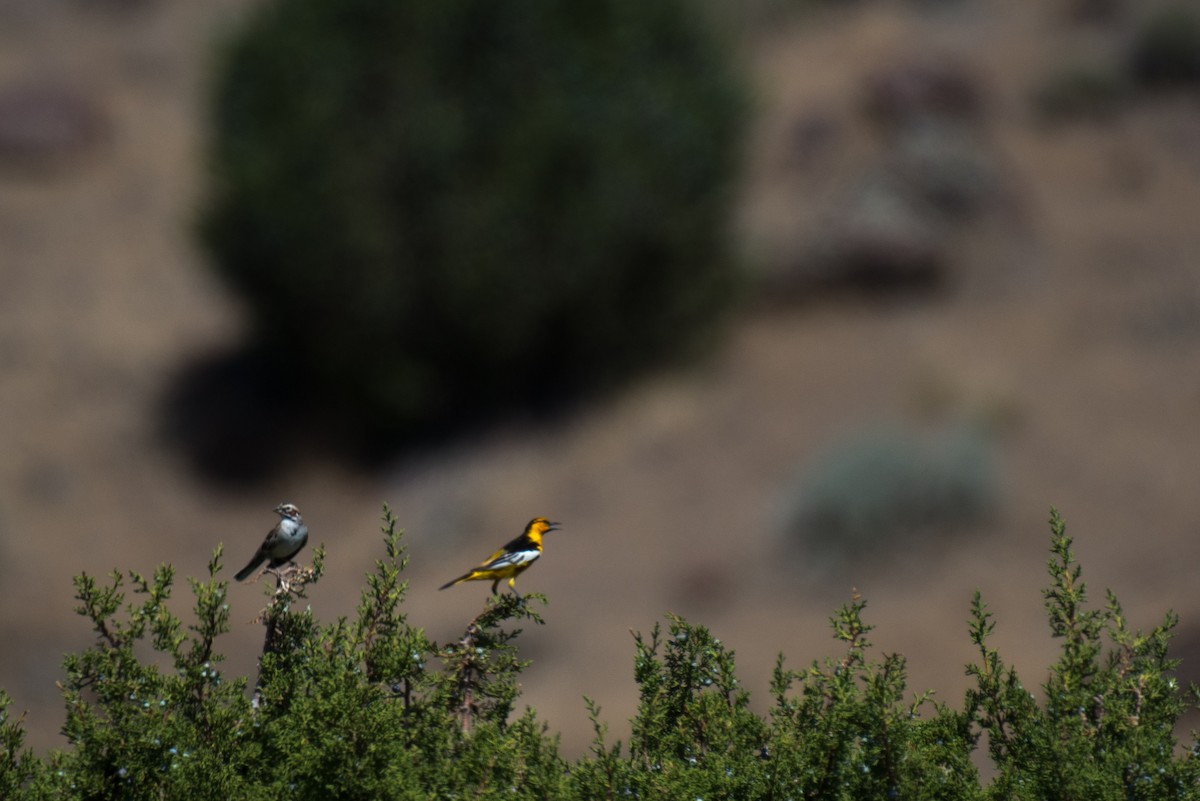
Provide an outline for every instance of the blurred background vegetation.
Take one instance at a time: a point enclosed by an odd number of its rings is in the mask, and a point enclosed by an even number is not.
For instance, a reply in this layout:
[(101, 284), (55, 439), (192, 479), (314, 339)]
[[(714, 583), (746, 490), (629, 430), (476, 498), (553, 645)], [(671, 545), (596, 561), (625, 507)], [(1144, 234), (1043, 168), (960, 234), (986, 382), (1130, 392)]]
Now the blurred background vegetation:
[(607, 389), (620, 378), (693, 349), (725, 317), (738, 284), (730, 253), (730, 204), (744, 126), (747, 89), (733, 72), (731, 48), (687, 0), (647, 4), (634, 0), (594, 0), (562, 6), (535, 1), (512, 4), (426, 1), (395, 3), (288, 0), (263, 5), (227, 48), (214, 93), (213, 191), (200, 226), (214, 265), (248, 303), (254, 331), (279, 376), (304, 375), (306, 391), (350, 416), (364, 440), (389, 447), (405, 435), (518, 405), (553, 406), (583, 390)]
[[(1194, 454), (1200, 451), (1200, 228), (1200, 5), (1180, 0), (746, 0), (580, 0), (576, 4), (331, 0), (0, 0), (0, 554), (0, 683), (29, 714), (34, 745), (51, 745), (62, 714), (53, 681), (63, 654), (90, 641), (71, 613), (71, 575), (172, 562), (183, 575), (200, 573), (217, 541), (234, 557), (257, 547), (280, 500), (299, 504), (317, 541), (329, 545), (328, 575), (312, 599), (327, 619), (352, 611), (347, 592), (372, 564), (377, 503), (391, 501), (413, 548), (411, 608), (437, 640), (460, 630), (482, 594), (433, 589), (539, 514), (563, 520), (528, 588), (548, 593), (547, 625), (524, 639), (526, 698), (578, 749), (590, 736), (582, 694), (596, 698), (614, 722), (633, 712), (627, 636), (669, 610), (701, 621), (737, 649), (744, 677), (764, 688), (779, 648), (796, 664), (826, 653), (826, 619), (856, 585), (872, 599), (881, 647), (909, 655), (913, 688), (958, 693), (971, 652), (962, 635), (971, 590), (981, 587), (1004, 626), (996, 643), (1020, 665), (1043, 666), (1052, 650), (1038, 604), (1047, 506), (1063, 508), (1096, 584), (1114, 586), (1141, 628), (1167, 607), (1183, 613), (1178, 655), (1200, 662), (1200, 606), (1187, 593), (1198, 550)], [(261, 633), (235, 625), (232, 671), (249, 672)], [(234, 620), (250, 620), (260, 601), (254, 587), (233, 588)]]

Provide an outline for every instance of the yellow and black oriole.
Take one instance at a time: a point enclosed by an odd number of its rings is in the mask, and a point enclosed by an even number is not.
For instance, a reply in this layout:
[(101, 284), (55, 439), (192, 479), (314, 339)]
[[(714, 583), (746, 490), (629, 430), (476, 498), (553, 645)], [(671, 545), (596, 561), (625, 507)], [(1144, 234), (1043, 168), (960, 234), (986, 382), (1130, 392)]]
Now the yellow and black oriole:
[(493, 580), (492, 593), (496, 594), (499, 583), (506, 578), (514, 594), (519, 595), (515, 589), (515, 578), (542, 555), (542, 540), (545, 533), (558, 529), (559, 524), (538, 516), (530, 521), (522, 534), (508, 543), (485, 560), (481, 564), (439, 588), (442, 590), (466, 581), (485, 580)]

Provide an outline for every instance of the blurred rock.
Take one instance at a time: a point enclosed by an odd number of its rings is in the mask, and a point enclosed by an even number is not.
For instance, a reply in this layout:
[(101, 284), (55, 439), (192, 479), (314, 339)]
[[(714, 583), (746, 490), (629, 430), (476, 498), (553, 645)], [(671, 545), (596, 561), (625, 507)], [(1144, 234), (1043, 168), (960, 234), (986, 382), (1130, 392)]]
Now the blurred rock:
[[(877, 71), (867, 79), (868, 108), (881, 133), (874, 155), (832, 193), (833, 201), (817, 213), (818, 222), (792, 242), (765, 283), (772, 300), (795, 301), (822, 291), (847, 290), (868, 296), (937, 289), (950, 283), (957, 268), (963, 239), (971, 235), (972, 225), (991, 209), (999, 207), (1005, 191), (996, 155), (985, 137), (982, 88), (967, 66), (946, 58), (940, 61), (906, 60)], [(838, 136), (836, 123), (817, 117), (794, 136), (797, 152), (828, 150), (827, 140)]]
[(65, 503), (70, 499), (78, 484), (69, 466), (41, 457), (25, 467), (23, 479), (23, 489), (26, 496), (38, 504), (52, 505)]
[(840, 136), (844, 136), (841, 122), (830, 113), (811, 112), (805, 114), (794, 122), (790, 130), (787, 164), (788, 168), (806, 172), (827, 163), (831, 152), (835, 147)]
[(902, 126), (932, 115), (939, 117), (964, 121), (976, 121), (981, 118), (984, 106), (984, 91), (980, 81), (967, 66), (951, 58), (901, 61), (881, 67), (868, 77), (865, 89), (867, 111), (871, 118), (886, 129)]
[(737, 588), (731, 576), (728, 563), (715, 559), (710, 559), (681, 567), (675, 575), (671, 588), (671, 608), (687, 609), (690, 613), (725, 608), (737, 602)]
[(159, 0), (75, 0), (76, 5), (87, 10), (114, 15), (129, 15), (138, 13), (159, 5)]
[(876, 171), (851, 190), (843, 201), (832, 208), (825, 224), (805, 242), (783, 270), (778, 273), (770, 289), (773, 295), (790, 297), (830, 290), (850, 290), (867, 294), (890, 293), (900, 290), (928, 289), (943, 283), (950, 263), (946, 229), (932, 209), (906, 186), (885, 171)]
[(993, 158), (978, 136), (966, 126), (930, 117), (916, 121), (896, 133), (886, 160), (898, 179), (942, 214), (955, 219), (967, 219), (979, 213), (1000, 191), (1001, 181)]
[(38, 80), (0, 89), (0, 166), (6, 170), (41, 175), (75, 167), (93, 153), (109, 128), (109, 124), (99, 106), (90, 98), (73, 88), (47, 80)]
[(847, 289), (867, 295), (939, 288), (949, 282), (955, 269), (959, 237), (970, 236), (972, 223), (997, 206), (1005, 192), (994, 156), (979, 138), (962, 126), (929, 119), (923, 124), (911, 124), (891, 137), (875, 164), (862, 171), (851, 187), (822, 214), (823, 222), (806, 235), (769, 282), (768, 291), (778, 299), (796, 299), (801, 295), (833, 289)]
[(1068, 15), (1072, 20), (1082, 23), (1107, 23), (1119, 21), (1124, 17), (1127, 7), (1125, 0), (1071, 0), (1068, 4)]

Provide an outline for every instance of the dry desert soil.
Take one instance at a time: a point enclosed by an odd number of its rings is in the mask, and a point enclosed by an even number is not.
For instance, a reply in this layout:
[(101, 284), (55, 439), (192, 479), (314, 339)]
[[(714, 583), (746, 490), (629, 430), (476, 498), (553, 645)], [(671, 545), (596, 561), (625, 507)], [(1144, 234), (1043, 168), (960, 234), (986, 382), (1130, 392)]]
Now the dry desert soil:
[[(762, 709), (772, 661), (781, 650), (795, 666), (836, 653), (827, 618), (856, 588), (867, 598), (877, 646), (909, 657), (911, 686), (957, 703), (971, 652), (965, 625), (971, 591), (980, 588), (997, 619), (996, 643), (1032, 684), (1041, 681), (1054, 654), (1042, 607), (1050, 505), (1063, 510), (1096, 598), (1111, 586), (1137, 627), (1152, 627), (1168, 608), (1180, 611), (1183, 674), (1200, 678), (1200, 598), (1193, 583), (1200, 560), (1200, 264), (1200, 103), (1194, 95), (1141, 96), (1105, 120), (1039, 123), (1029, 100), (1036, 85), (1072, 59), (1093, 57), (1127, 38), (1135, 3), (1106, 22), (1073, 19), (1070, 2), (972, 0), (950, 3), (863, 2), (745, 23), (743, 60), (756, 86), (756, 114), (738, 220), (747, 255), (769, 271), (836, 207), (840, 189), (879, 154), (880, 137), (862, 108), (871, 77), (916, 61), (959, 65), (978, 103), (972, 134), (996, 184), (991, 207), (947, 245), (945, 288), (880, 299), (854, 293), (748, 306), (713, 359), (698, 367), (650, 379), (612, 399), (550, 423), (512, 422), (444, 447), (403, 454), (369, 470), (315, 455), (268, 479), (240, 486), (202, 480), (162, 434), (162, 401), (187, 367), (237, 343), (244, 328), (239, 305), (207, 270), (189, 228), (203, 186), (204, 100), (213, 44), (251, 4), (240, 0), (182, 3), (151, 0), (0, 0), (0, 96), (27, 90), (49, 95), (51, 130), (34, 131), (31, 157), (11, 129), (0, 163), (0, 674), (38, 749), (60, 745), (61, 704), (55, 686), (64, 653), (88, 645), (93, 634), (73, 612), (71, 576), (172, 563), (182, 576), (202, 574), (213, 547), (224, 542), (231, 564), (249, 557), (284, 499), (297, 503), (328, 552), (327, 575), (311, 594), (312, 606), (326, 621), (353, 611), (363, 574), (381, 553), (377, 524), (383, 502), (395, 509), (411, 547), (409, 618), (440, 642), (453, 638), (486, 598), (486, 584), (436, 589), (539, 514), (564, 522), (521, 588), (549, 595), (545, 625), (522, 635), (524, 697), (577, 754), (590, 737), (582, 696), (593, 697), (619, 737), (636, 704), (630, 630), (646, 631), (670, 611), (704, 623), (737, 651), (741, 675)], [(819, 560), (780, 537), (778, 520), (794, 476), (845, 437), (881, 426), (938, 425), (988, 419), (999, 471), (1000, 504), (985, 524), (919, 544), (880, 542), (878, 552), (842, 561)], [(263, 585), (231, 587), (235, 629), (225, 640), (228, 672), (252, 673), (262, 633), (251, 621), (263, 601)]]

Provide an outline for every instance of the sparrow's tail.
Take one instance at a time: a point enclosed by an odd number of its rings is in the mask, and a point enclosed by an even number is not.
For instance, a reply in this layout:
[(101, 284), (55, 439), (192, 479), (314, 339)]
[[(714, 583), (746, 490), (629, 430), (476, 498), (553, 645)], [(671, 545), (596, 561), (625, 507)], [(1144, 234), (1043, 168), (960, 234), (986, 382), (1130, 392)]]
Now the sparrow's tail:
[(244, 580), (252, 574), (258, 569), (265, 559), (265, 555), (258, 553), (251, 561), (251, 562), (235, 575), (235, 580), (240, 582)]

